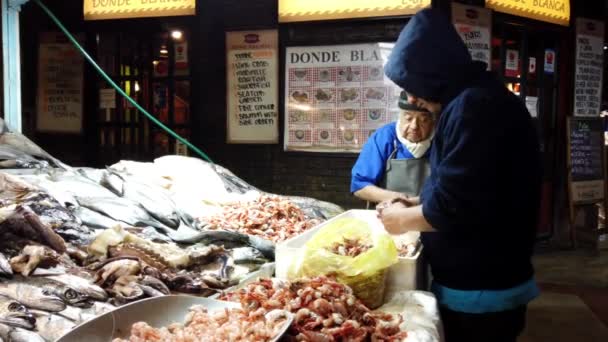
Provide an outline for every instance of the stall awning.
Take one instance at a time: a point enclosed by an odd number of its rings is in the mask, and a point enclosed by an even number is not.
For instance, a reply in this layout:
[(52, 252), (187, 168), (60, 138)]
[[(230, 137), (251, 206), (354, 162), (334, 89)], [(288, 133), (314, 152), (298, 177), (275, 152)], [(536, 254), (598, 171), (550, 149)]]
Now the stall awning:
[(431, 0), (279, 0), (279, 23), (323, 20), (391, 16), (396, 16), (413, 14), (431, 4)]
[(146, 1), (124, 0), (84, 0), (84, 20), (114, 19), (169, 16), (194, 15), (196, 12), (195, 5), (197, 0), (190, 0), (154, 1), (150, 0)]
[(552, 23), (560, 25), (568, 26), (570, 18), (570, 5), (569, 0), (528, 0), (524, 1), (518, 0), (485, 0), (486, 7), (496, 11), (514, 15)]

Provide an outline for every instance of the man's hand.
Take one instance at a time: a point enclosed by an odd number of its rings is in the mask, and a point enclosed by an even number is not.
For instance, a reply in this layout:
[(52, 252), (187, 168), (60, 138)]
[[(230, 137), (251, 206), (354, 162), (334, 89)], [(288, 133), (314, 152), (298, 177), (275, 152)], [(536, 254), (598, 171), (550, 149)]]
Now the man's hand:
[(402, 195), (392, 199), (381, 202), (376, 206), (376, 210), (377, 210), (379, 215), (381, 215), (383, 210), (391, 206), (397, 206), (405, 208), (411, 207), (417, 205), (417, 203), (413, 198), (409, 198), (405, 195), (400, 194)]
[(394, 235), (399, 235), (408, 231), (405, 229), (403, 219), (406, 214), (405, 210), (408, 208), (404, 204), (398, 201), (393, 203), (379, 211), (379, 217), (383, 224), (387, 232)]
[(395, 203), (386, 205), (382, 208), (378, 208), (378, 217), (382, 222), (387, 232), (394, 235), (398, 235), (403, 234), (409, 231), (413, 231), (430, 232), (435, 231), (432, 227), (426, 220), (423, 215), (421, 205), (410, 207), (408, 207), (400, 201), (396, 201)]

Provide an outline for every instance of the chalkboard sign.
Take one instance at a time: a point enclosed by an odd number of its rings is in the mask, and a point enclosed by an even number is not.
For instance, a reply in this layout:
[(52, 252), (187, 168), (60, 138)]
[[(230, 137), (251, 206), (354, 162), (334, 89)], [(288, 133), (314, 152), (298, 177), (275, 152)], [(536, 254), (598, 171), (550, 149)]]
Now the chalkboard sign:
[(599, 118), (590, 118), (570, 117), (568, 123), (568, 145), (569, 173), (571, 200), (574, 204), (592, 203), (600, 201), (604, 199), (604, 136), (603, 121)]

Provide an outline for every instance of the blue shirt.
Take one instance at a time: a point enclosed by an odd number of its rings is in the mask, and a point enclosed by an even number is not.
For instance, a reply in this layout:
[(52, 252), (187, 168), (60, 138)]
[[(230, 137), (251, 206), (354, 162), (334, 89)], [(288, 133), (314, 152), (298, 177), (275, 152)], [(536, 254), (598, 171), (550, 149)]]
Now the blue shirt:
[(367, 141), (364, 145), (355, 164), (352, 169), (352, 174), (350, 191), (353, 193), (369, 185), (378, 185), (382, 180), (384, 176), (387, 161), (391, 154), (395, 148), (395, 141), (397, 141), (397, 148), (396, 159), (411, 159), (415, 157), (397, 140), (396, 129), (396, 122), (394, 122), (383, 126), (377, 130)]
[(531, 301), (539, 296), (540, 292), (533, 278), (515, 287), (503, 290), (458, 290), (449, 288), (433, 282), (431, 291), (435, 294), (439, 303), (444, 306), (453, 311), (476, 314), (488, 313), (505, 311), (514, 309), (527, 304)]

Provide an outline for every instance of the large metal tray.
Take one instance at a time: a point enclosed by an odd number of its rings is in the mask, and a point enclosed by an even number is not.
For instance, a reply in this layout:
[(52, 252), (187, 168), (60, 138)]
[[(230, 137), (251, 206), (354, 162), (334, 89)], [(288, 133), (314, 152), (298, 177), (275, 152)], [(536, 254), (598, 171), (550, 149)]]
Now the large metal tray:
[[(155, 327), (167, 326), (177, 322), (183, 322), (188, 311), (193, 305), (201, 305), (207, 308), (209, 312), (240, 307), (239, 303), (228, 302), (199, 297), (180, 295), (171, 295), (146, 299), (123, 306), (80, 325), (56, 341), (59, 342), (110, 342), (116, 338), (128, 338), (133, 324), (137, 322), (144, 321)], [(293, 315), (289, 314), (283, 329), (271, 342), (278, 341), (285, 333), (293, 321)]]

